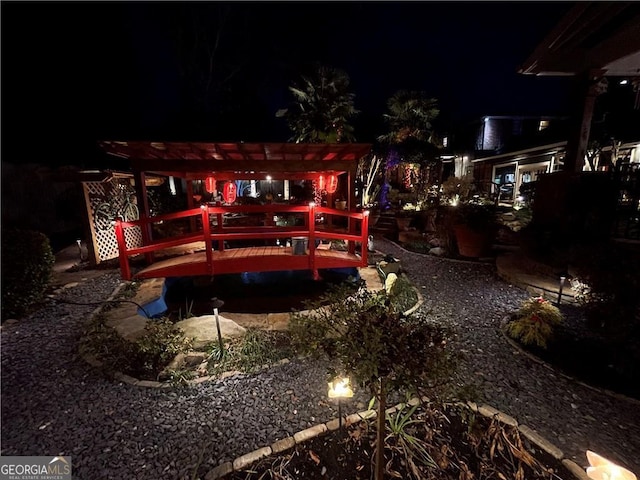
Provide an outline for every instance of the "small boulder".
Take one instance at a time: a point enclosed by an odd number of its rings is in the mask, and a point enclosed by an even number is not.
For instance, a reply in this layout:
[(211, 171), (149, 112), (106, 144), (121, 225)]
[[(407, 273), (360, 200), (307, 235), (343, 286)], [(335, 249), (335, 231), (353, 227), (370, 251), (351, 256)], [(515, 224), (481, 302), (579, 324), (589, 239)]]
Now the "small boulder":
[(436, 248), (432, 248), (429, 250), (429, 254), (437, 256), (441, 256), (445, 254), (445, 250), (441, 247), (434, 247)]

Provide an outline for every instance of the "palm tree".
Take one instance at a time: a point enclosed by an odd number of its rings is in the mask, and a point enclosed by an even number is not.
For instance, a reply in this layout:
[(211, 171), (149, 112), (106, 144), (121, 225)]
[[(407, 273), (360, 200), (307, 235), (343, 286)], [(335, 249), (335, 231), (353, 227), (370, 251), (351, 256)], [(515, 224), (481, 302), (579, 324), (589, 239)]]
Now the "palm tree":
[(350, 142), (354, 141), (353, 127), (347, 122), (360, 111), (354, 108), (354, 94), (348, 91), (350, 80), (346, 72), (336, 68), (319, 65), (314, 70), (310, 76), (302, 76), (300, 83), (289, 87), (294, 97), (291, 107), (277, 111), (276, 117), (284, 117), (294, 135), (290, 140), (299, 143), (303, 142), (312, 143), (329, 143)]
[(432, 121), (436, 118), (439, 113), (436, 99), (427, 97), (424, 92), (400, 90), (390, 97), (387, 102), (388, 112), (382, 116), (389, 125), (389, 132), (378, 137), (379, 142), (391, 144), (402, 144), (411, 140), (420, 142), (433, 143)]
[(440, 171), (438, 159), (439, 142), (434, 133), (432, 127), (432, 121), (438, 116), (439, 112), (436, 99), (430, 98), (422, 91), (399, 90), (387, 100), (388, 113), (382, 115), (390, 130), (385, 134), (378, 137), (378, 141), (388, 146), (390, 157), (395, 156), (400, 162), (420, 165), (415, 188), (418, 201), (425, 201), (428, 187), (433, 182), (439, 182)]

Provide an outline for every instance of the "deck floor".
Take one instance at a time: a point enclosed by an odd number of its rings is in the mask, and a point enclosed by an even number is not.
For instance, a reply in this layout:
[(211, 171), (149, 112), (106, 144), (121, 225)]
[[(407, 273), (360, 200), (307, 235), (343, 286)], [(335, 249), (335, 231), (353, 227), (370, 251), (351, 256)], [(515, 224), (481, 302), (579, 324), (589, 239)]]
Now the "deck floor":
[[(264, 246), (254, 247), (227, 249), (223, 251), (212, 251), (212, 268), (207, 265), (206, 251), (200, 251), (158, 261), (137, 272), (134, 276), (138, 278), (155, 278), (164, 277), (209, 275), (261, 271), (296, 270), (303, 270), (311, 268), (309, 253), (302, 255), (294, 255), (292, 247)], [(354, 267), (362, 266), (361, 256), (338, 250), (316, 249), (313, 268), (318, 269), (331, 268)]]

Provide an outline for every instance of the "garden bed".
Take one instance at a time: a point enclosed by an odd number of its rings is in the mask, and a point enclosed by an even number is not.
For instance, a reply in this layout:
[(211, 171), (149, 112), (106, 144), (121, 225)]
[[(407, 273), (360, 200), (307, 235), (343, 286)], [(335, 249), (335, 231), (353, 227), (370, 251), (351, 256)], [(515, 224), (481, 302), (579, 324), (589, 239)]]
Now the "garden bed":
[[(477, 414), (466, 407), (450, 405), (443, 407), (420, 405), (411, 416), (408, 407), (387, 417), (387, 436), (385, 442), (385, 478), (456, 480), (468, 480), (482, 478), (571, 480), (575, 478), (559, 461), (521, 436), (517, 428)], [(292, 479), (372, 479), (372, 460), (375, 447), (375, 421), (361, 421), (300, 444), (282, 454), (269, 456), (243, 471), (232, 473), (222, 478), (229, 480), (249, 480), (265, 478)]]
[(546, 348), (518, 343), (527, 352), (558, 369), (565, 374), (584, 382), (589, 385), (606, 389), (640, 400), (640, 340), (635, 336), (614, 336), (595, 330), (588, 322), (583, 308), (569, 305), (561, 305), (561, 311), (564, 317), (562, 324), (555, 328), (553, 336), (549, 340)]

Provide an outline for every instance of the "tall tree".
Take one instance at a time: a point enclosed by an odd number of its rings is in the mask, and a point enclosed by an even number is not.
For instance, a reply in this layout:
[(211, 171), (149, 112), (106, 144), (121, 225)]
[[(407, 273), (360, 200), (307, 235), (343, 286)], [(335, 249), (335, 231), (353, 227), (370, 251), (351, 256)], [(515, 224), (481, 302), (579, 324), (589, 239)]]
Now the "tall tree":
[(379, 142), (391, 144), (402, 144), (408, 141), (413, 140), (420, 142), (432, 142), (433, 138), (432, 121), (438, 116), (439, 112), (436, 99), (427, 97), (425, 93), (405, 90), (399, 90), (390, 97), (387, 102), (388, 112), (382, 116), (389, 125), (389, 132), (378, 137)]
[(360, 112), (354, 108), (354, 94), (349, 91), (350, 78), (343, 70), (318, 64), (310, 75), (302, 76), (300, 81), (289, 87), (294, 99), (290, 107), (276, 111), (276, 117), (285, 118), (289, 127), (295, 135), (289, 140), (298, 143), (304, 142), (313, 143), (331, 143), (350, 142), (354, 141), (353, 128), (348, 121)]
[(389, 150), (399, 157), (400, 162), (419, 164), (419, 170), (416, 188), (418, 194), (418, 201), (425, 200), (428, 187), (433, 181), (439, 181), (440, 170), (437, 158), (440, 141), (436, 137), (433, 130), (432, 123), (439, 113), (436, 99), (430, 98), (422, 91), (399, 90), (390, 97), (387, 102), (388, 111), (383, 117), (389, 128), (388, 132), (378, 137), (378, 141), (387, 145)]

